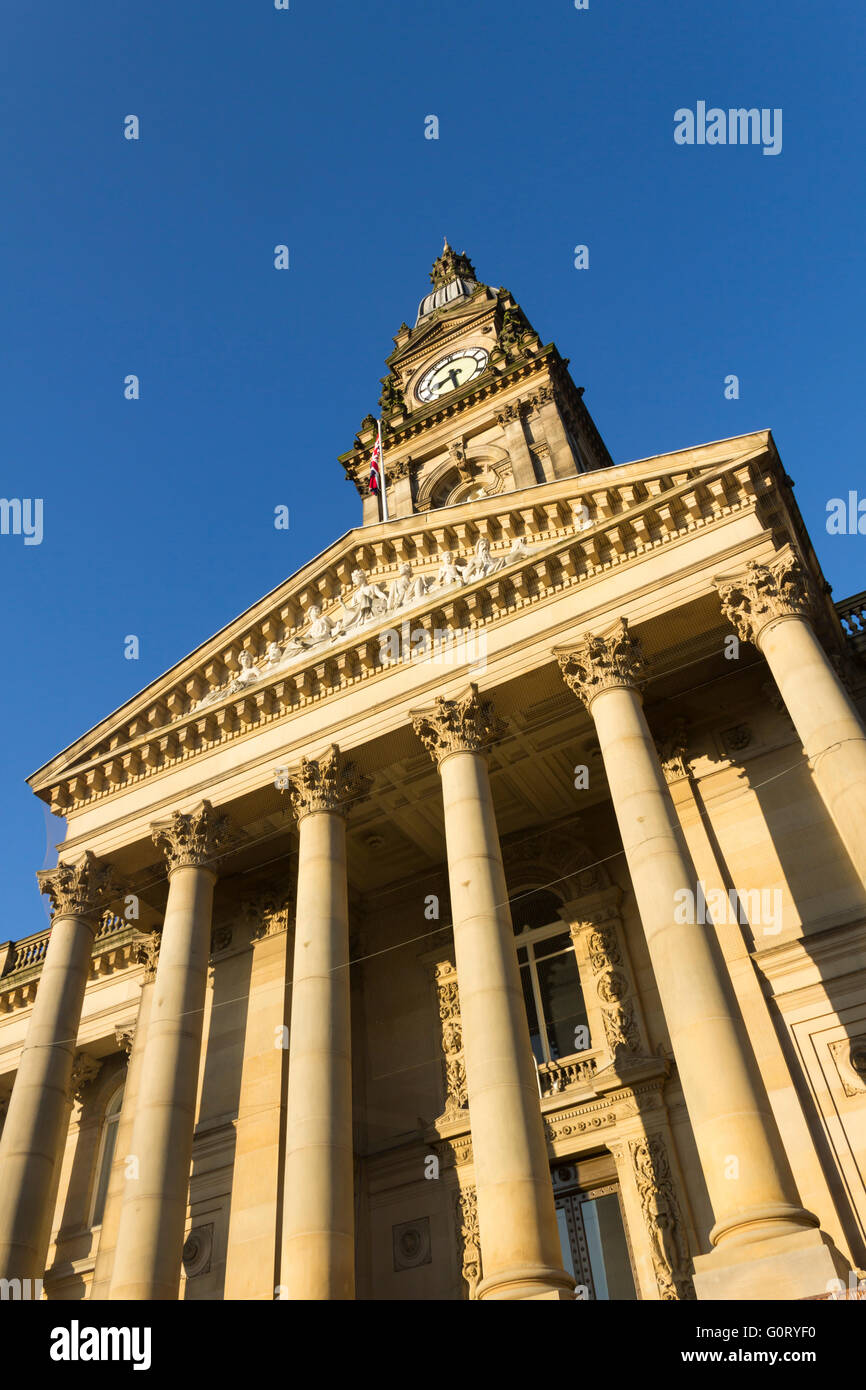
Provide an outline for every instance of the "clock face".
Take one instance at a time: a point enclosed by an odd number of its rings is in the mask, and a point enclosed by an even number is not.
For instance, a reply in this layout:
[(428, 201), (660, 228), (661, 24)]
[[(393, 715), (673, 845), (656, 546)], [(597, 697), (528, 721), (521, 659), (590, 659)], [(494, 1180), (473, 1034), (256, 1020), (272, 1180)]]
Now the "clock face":
[(424, 374), (416, 388), (416, 396), (422, 402), (429, 403), (465, 384), (484, 370), (488, 359), (488, 352), (481, 348), (470, 347), (460, 349), (436, 363)]

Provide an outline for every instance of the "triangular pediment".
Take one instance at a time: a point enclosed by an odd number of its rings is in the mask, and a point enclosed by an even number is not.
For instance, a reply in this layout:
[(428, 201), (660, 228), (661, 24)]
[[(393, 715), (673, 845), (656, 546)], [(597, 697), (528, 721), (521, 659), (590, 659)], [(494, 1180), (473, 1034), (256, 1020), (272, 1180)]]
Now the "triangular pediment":
[(344, 686), (387, 673), (382, 637), (395, 629), (463, 631), (508, 621), (515, 612), (665, 545), (674, 545), (698, 528), (720, 524), (772, 494), (776, 500), (786, 481), (767, 430), (702, 446), (350, 531), (34, 774), (29, 784), (61, 814), (215, 746), (223, 739), (290, 716), (307, 702), (337, 695)]
[(406, 342), (386, 359), (387, 365), (395, 369), (401, 369), (428, 355), (458, 336), (476, 327), (480, 327), (494, 317), (496, 309), (496, 298), (472, 300), (443, 313), (429, 324), (415, 331)]

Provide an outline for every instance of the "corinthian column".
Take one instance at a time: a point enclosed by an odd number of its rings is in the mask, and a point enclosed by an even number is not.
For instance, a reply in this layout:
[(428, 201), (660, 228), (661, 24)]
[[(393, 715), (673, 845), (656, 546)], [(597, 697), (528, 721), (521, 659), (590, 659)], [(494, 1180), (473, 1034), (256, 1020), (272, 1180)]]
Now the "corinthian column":
[(696, 1259), (696, 1287), (701, 1297), (797, 1298), (822, 1293), (827, 1280), (836, 1277), (838, 1257), (812, 1214), (802, 1209), (766, 1095), (756, 1081), (739, 1022), (719, 974), (705, 927), (678, 920), (682, 889), (697, 893), (697, 877), (680, 831), (666, 781), (643, 711), (639, 687), (646, 672), (640, 647), (624, 619), (605, 637), (586, 636), (576, 650), (557, 653), (566, 683), (589, 710), (596, 727), (608, 783), (696, 1145), (715, 1218), (710, 1237), (715, 1253)]
[(456, 965), (460, 992), (464, 1050), (484, 1277), (475, 1294), (481, 1299), (571, 1298), (575, 1283), (563, 1269), (549, 1165), (486, 758), (487, 749), (504, 733), (504, 724), (474, 684), (461, 700), (437, 699), (434, 710), (413, 714), (412, 725), (438, 766), (442, 782)]
[(53, 910), (51, 933), (0, 1146), (0, 1278), (35, 1279), (43, 1276), (52, 1222), (52, 1195), (65, 1141), (71, 1105), (71, 1083), (76, 1041), (99, 912), (119, 889), (109, 866), (101, 866), (89, 851), (76, 864), (60, 863), (55, 869), (37, 873), (41, 891), (49, 895)]
[(152, 840), (164, 850), (168, 867), (169, 890), (128, 1155), (123, 1156), (134, 1171), (127, 1178), (123, 1196), (109, 1298), (116, 1300), (174, 1300), (178, 1294), (188, 1193), (202, 1037), (214, 885), (217, 877), (212, 862), (219, 847), (228, 838), (228, 820), (205, 801), (191, 814), (175, 812), (167, 823), (153, 826)]
[(803, 745), (817, 789), (861, 879), (866, 887), (866, 729), (817, 637), (811, 618), (814, 610), (806, 572), (789, 546), (768, 565), (753, 562), (739, 575), (715, 579), (724, 614), (742, 640), (754, 643), (765, 657)]
[(292, 986), (281, 1273), (282, 1297), (304, 1300), (345, 1300), (354, 1298), (354, 1220), (349, 955), (345, 819), (351, 805), (366, 795), (371, 784), (333, 745), (319, 761), (302, 759), (299, 771), (288, 780), (291, 803), (300, 828), (294, 963)]

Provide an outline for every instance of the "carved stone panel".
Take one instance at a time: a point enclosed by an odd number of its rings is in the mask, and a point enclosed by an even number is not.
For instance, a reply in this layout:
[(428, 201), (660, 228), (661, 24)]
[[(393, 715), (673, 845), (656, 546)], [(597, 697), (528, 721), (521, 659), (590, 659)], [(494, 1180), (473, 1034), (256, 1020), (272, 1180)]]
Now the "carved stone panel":
[(686, 1228), (664, 1141), (660, 1135), (649, 1135), (629, 1141), (629, 1151), (646, 1231), (650, 1239), (654, 1272), (662, 1301), (693, 1300), (695, 1295), (691, 1277), (691, 1263), (686, 1236)]
[(452, 961), (446, 959), (436, 963), (433, 969), (437, 998), (440, 1028), (445, 1109), (440, 1119), (447, 1122), (465, 1115), (468, 1119), (468, 1098), (464, 1057), (458, 983), (456, 969)]
[(481, 1249), (478, 1219), (476, 1190), (474, 1186), (468, 1186), (455, 1192), (454, 1208), (461, 1263), (461, 1273), (467, 1287), (467, 1297), (471, 1300), (475, 1298), (475, 1293), (482, 1276)]

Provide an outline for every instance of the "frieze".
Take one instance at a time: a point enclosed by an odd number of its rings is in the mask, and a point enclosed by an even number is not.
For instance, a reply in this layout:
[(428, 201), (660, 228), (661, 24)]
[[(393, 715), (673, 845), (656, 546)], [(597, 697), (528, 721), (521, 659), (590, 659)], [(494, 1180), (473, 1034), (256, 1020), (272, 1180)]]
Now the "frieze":
[[(775, 466), (758, 467), (734, 459), (699, 477), (699, 481), (726, 480), (723, 495), (711, 492), (700, 522), (678, 499), (695, 490), (697, 473), (663, 474), (642, 484), (649, 494), (635, 506), (636, 486), (612, 483), (594, 492), (588, 475), (554, 507), (512, 509), (473, 518), (467, 525), (487, 541), (492, 561), (508, 561), (497, 570), (470, 564), (477, 550), (460, 550), (435, 512), (410, 531), (353, 547), (357, 563), (339, 558), (294, 596), (281, 596), (276, 614), (260, 617), (254, 630), (238, 637), (222, 656), (212, 654), (113, 733), (87, 753), (88, 760), (47, 785), (53, 811), (64, 815), (198, 754), (290, 715), (310, 703), (384, 670), (374, 629), (393, 613), (428, 605), (450, 591), (457, 603), (448, 625), (480, 627), (628, 562), (637, 555), (739, 509), (754, 509), (757, 494), (778, 488)], [(461, 595), (472, 584), (488, 597), (464, 614)], [(363, 571), (342, 604), (333, 600), (351, 576), (347, 569)], [(388, 609), (392, 585), (399, 576), (404, 596)], [(323, 658), (333, 651), (336, 657), (325, 682)], [(451, 584), (440, 587), (438, 573), (444, 564)], [(540, 563), (556, 548), (556, 567)]]

